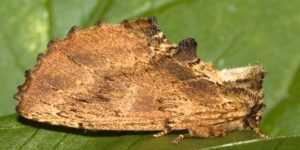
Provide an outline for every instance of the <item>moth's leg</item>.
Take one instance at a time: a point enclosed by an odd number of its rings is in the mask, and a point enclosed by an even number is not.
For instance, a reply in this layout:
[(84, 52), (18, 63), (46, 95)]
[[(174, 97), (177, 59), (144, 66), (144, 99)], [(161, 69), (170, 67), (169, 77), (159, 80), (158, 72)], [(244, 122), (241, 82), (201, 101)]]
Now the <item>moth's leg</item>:
[(184, 138), (191, 137), (205, 137), (205, 138), (210, 136), (210, 131), (209, 127), (203, 126), (197, 126), (195, 127), (191, 127), (187, 130), (190, 132), (186, 134), (182, 134), (177, 137), (177, 138), (172, 142), (176, 144), (183, 140)]
[(257, 133), (255, 134), (257, 134), (262, 138), (269, 138), (269, 136), (265, 135), (258, 127), (253, 130)]
[(178, 137), (174, 139), (173, 142), (175, 144), (179, 143), (182, 139), (189, 137), (190, 137), (194, 136), (190, 133), (186, 133), (188, 134), (181, 134), (177, 136)]
[(168, 119), (166, 119), (165, 122), (165, 126), (164, 130), (158, 133), (152, 135), (157, 138), (158, 137), (159, 137), (163, 136), (172, 131), (170, 124), (171, 121)]
[(152, 135), (157, 138), (157, 137), (161, 137), (161, 136), (165, 135), (171, 131), (169, 128), (167, 128), (162, 131), (158, 133), (154, 134)]

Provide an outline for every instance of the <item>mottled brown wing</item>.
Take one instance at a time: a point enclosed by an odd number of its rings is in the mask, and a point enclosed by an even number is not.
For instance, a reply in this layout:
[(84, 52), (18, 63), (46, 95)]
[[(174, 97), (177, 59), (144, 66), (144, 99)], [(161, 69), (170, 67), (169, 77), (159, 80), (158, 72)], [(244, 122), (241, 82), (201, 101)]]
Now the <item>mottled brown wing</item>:
[[(195, 54), (197, 43), (192, 39), (188, 38), (177, 45), (169, 42), (158, 28), (155, 17), (124, 22), (120, 24), (113, 24), (100, 23), (87, 29), (72, 28), (65, 39), (49, 42), (47, 54), (39, 56), (37, 65), (26, 74), (26, 82), (20, 87), (16, 97), (20, 102), (17, 107), (18, 114), (26, 118), (57, 125), (95, 130), (162, 130), (174, 122), (173, 129), (186, 129), (191, 122), (211, 124), (218, 123), (230, 118), (249, 113), (249, 108), (243, 107), (243, 104), (255, 103), (250, 91), (245, 91), (250, 87), (241, 87), (236, 89), (235, 80), (227, 80), (211, 65), (200, 61)], [(230, 115), (230, 113), (235, 113), (237, 109), (245, 109), (242, 114)], [(244, 77), (246, 83), (248, 78)], [(244, 86), (242, 83), (237, 86)]]
[(163, 130), (166, 119), (171, 113), (166, 113), (159, 110), (160, 90), (164, 90), (173, 89), (172, 84), (166, 79), (171, 78), (163, 74), (151, 65), (152, 57), (161, 57), (155, 53), (164, 53), (165, 48), (160, 47), (163, 43), (168, 47), (168, 42), (157, 28), (155, 18), (151, 17), (147, 19), (141, 19), (133, 21), (125, 21), (120, 24), (111, 24), (101, 23), (87, 29), (81, 29), (73, 27), (65, 39), (49, 42), (47, 54), (39, 56), (38, 63), (31, 71), (27, 71), (26, 75), (27, 79), (24, 85), (20, 86), (16, 98), (20, 101), (17, 107), (18, 113), (23, 117), (41, 122), (47, 122), (51, 124), (67, 126), (77, 128), (81, 128), (97, 130)]
[(211, 65), (204, 63), (199, 63), (192, 67), (195, 76), (197, 77), (181, 81), (184, 86), (180, 86), (176, 101), (172, 101), (165, 100), (165, 110), (177, 112), (176, 116), (169, 118), (169, 122), (168, 126), (174, 130), (190, 129), (193, 127), (202, 126), (206, 127), (219, 126), (224, 126), (229, 128), (223, 129), (229, 131), (237, 129), (248, 129), (249, 127), (252, 129), (257, 128), (260, 121), (264, 105), (263, 104), (263, 97), (262, 82), (265, 72), (261, 67), (255, 66), (246, 67), (219, 71), (215, 70)]

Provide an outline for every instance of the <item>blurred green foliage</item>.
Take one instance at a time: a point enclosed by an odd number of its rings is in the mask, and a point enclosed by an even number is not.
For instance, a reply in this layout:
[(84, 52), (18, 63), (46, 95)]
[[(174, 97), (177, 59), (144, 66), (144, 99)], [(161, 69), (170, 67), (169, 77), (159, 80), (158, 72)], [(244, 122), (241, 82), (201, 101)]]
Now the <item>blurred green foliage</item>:
[[(198, 42), (198, 54), (203, 60), (213, 62), (219, 68), (237, 67), (257, 63), (265, 67), (268, 72), (264, 85), (266, 95), (265, 100), (267, 107), (261, 127), (265, 132), (273, 137), (300, 135), (300, 120), (298, 116), (300, 112), (300, 37), (300, 1), (296, 0), (287, 1), (283, 0), (253, 0), (249, 1), (233, 0), (199, 0), (195, 1), (189, 0), (132, 0), (128, 1), (122, 0), (75, 0), (71, 1), (51, 0), (0, 0), (0, 115), (5, 116), (0, 119), (0, 141), (7, 139), (24, 144), (16, 146), (26, 147), (32, 144), (50, 146), (44, 143), (51, 137), (53, 143), (58, 142), (57, 148), (66, 148), (64, 144), (72, 146), (73, 140), (80, 137), (83, 142), (82, 146), (99, 146), (105, 144), (110, 145), (112, 140), (119, 140), (115, 137), (105, 137), (100, 140), (96, 136), (92, 138), (78, 135), (73, 135), (61, 132), (26, 126), (24, 133), (29, 136), (15, 138), (18, 134), (18, 128), (14, 129), (13, 126), (19, 126), (14, 115), (6, 116), (15, 112), (16, 101), (12, 97), (17, 90), (17, 86), (24, 82), (24, 71), (31, 68), (35, 63), (37, 54), (45, 51), (49, 40), (57, 38), (63, 38), (72, 26), (76, 25), (84, 28), (90, 26), (99, 19), (112, 23), (117, 23), (125, 19), (144, 17), (154, 15), (158, 17), (159, 26), (171, 41), (177, 42), (186, 37), (194, 37)], [(124, 147), (131, 141), (142, 143), (148, 136), (136, 134), (128, 137)], [(229, 140), (225, 142), (216, 142), (212, 138), (212, 146), (249, 139), (248, 136), (237, 136), (236, 140)], [(285, 137), (264, 141), (257, 145), (264, 145), (286, 141)], [(200, 143), (194, 142), (194, 147), (203, 148), (203, 142), (198, 139)], [(299, 137), (286, 137), (290, 141), (299, 141)], [(297, 146), (291, 142), (290, 146)], [(250, 143), (256, 145), (257, 141)], [(174, 136), (170, 135), (166, 139)], [(282, 147), (287, 149), (290, 147)]]

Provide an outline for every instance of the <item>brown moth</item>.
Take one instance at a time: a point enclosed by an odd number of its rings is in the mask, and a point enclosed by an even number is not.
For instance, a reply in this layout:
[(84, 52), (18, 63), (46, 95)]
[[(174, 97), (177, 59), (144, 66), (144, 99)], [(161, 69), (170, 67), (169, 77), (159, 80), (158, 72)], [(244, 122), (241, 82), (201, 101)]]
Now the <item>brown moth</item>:
[(188, 130), (187, 134), (179, 135), (173, 142), (177, 143), (185, 137), (201, 137), (205, 138), (225, 135), (233, 130), (253, 130), (259, 135), (264, 136), (258, 128), (259, 123), (261, 119), (264, 106), (262, 84), (265, 72), (260, 66), (251, 66), (233, 69), (226, 69), (219, 71), (211, 64), (201, 61), (196, 54), (197, 42), (191, 38), (184, 39), (178, 44), (172, 44), (158, 28), (155, 16), (150, 18), (123, 22), (119, 24), (109, 24), (101, 22), (87, 29), (81, 29), (73, 26), (65, 39), (52, 41), (48, 45), (46, 54), (39, 55), (37, 65), (30, 71), (26, 71), (26, 82), (20, 88), (15, 97), (19, 100), (16, 110), (21, 116), (35, 121), (75, 128), (81, 128), (89, 130), (145, 131), (161, 131), (153, 136), (158, 137), (175, 130)]

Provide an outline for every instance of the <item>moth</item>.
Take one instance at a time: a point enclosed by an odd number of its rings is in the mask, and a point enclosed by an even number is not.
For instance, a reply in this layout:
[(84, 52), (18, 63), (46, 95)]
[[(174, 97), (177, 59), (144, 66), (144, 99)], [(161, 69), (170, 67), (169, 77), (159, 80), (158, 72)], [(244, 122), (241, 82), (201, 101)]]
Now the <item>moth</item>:
[(213, 65), (202, 61), (196, 54), (197, 42), (192, 38), (187, 38), (176, 44), (170, 42), (159, 28), (155, 16), (144, 19), (126, 20), (119, 24), (110, 24), (103, 22), (99, 22), (94, 26), (84, 29), (73, 27), (64, 39), (49, 41), (47, 52), (38, 56), (38, 61), (34, 68), (26, 72), (26, 82), (20, 86), (15, 98), (19, 101), (16, 110), (22, 117), (36, 121), (50, 124), (75, 128), (82, 128), (88, 130), (145, 131), (159, 131), (153, 137), (159, 137), (175, 130), (187, 130), (186, 134), (179, 135), (173, 142), (177, 143), (185, 137), (199, 137), (204, 138), (222, 136), (236, 130), (253, 130), (260, 136), (265, 137), (258, 127), (261, 120), (264, 107), (263, 100), (264, 94), (262, 88), (263, 79), (266, 72), (259, 66), (251, 66), (218, 71)]

